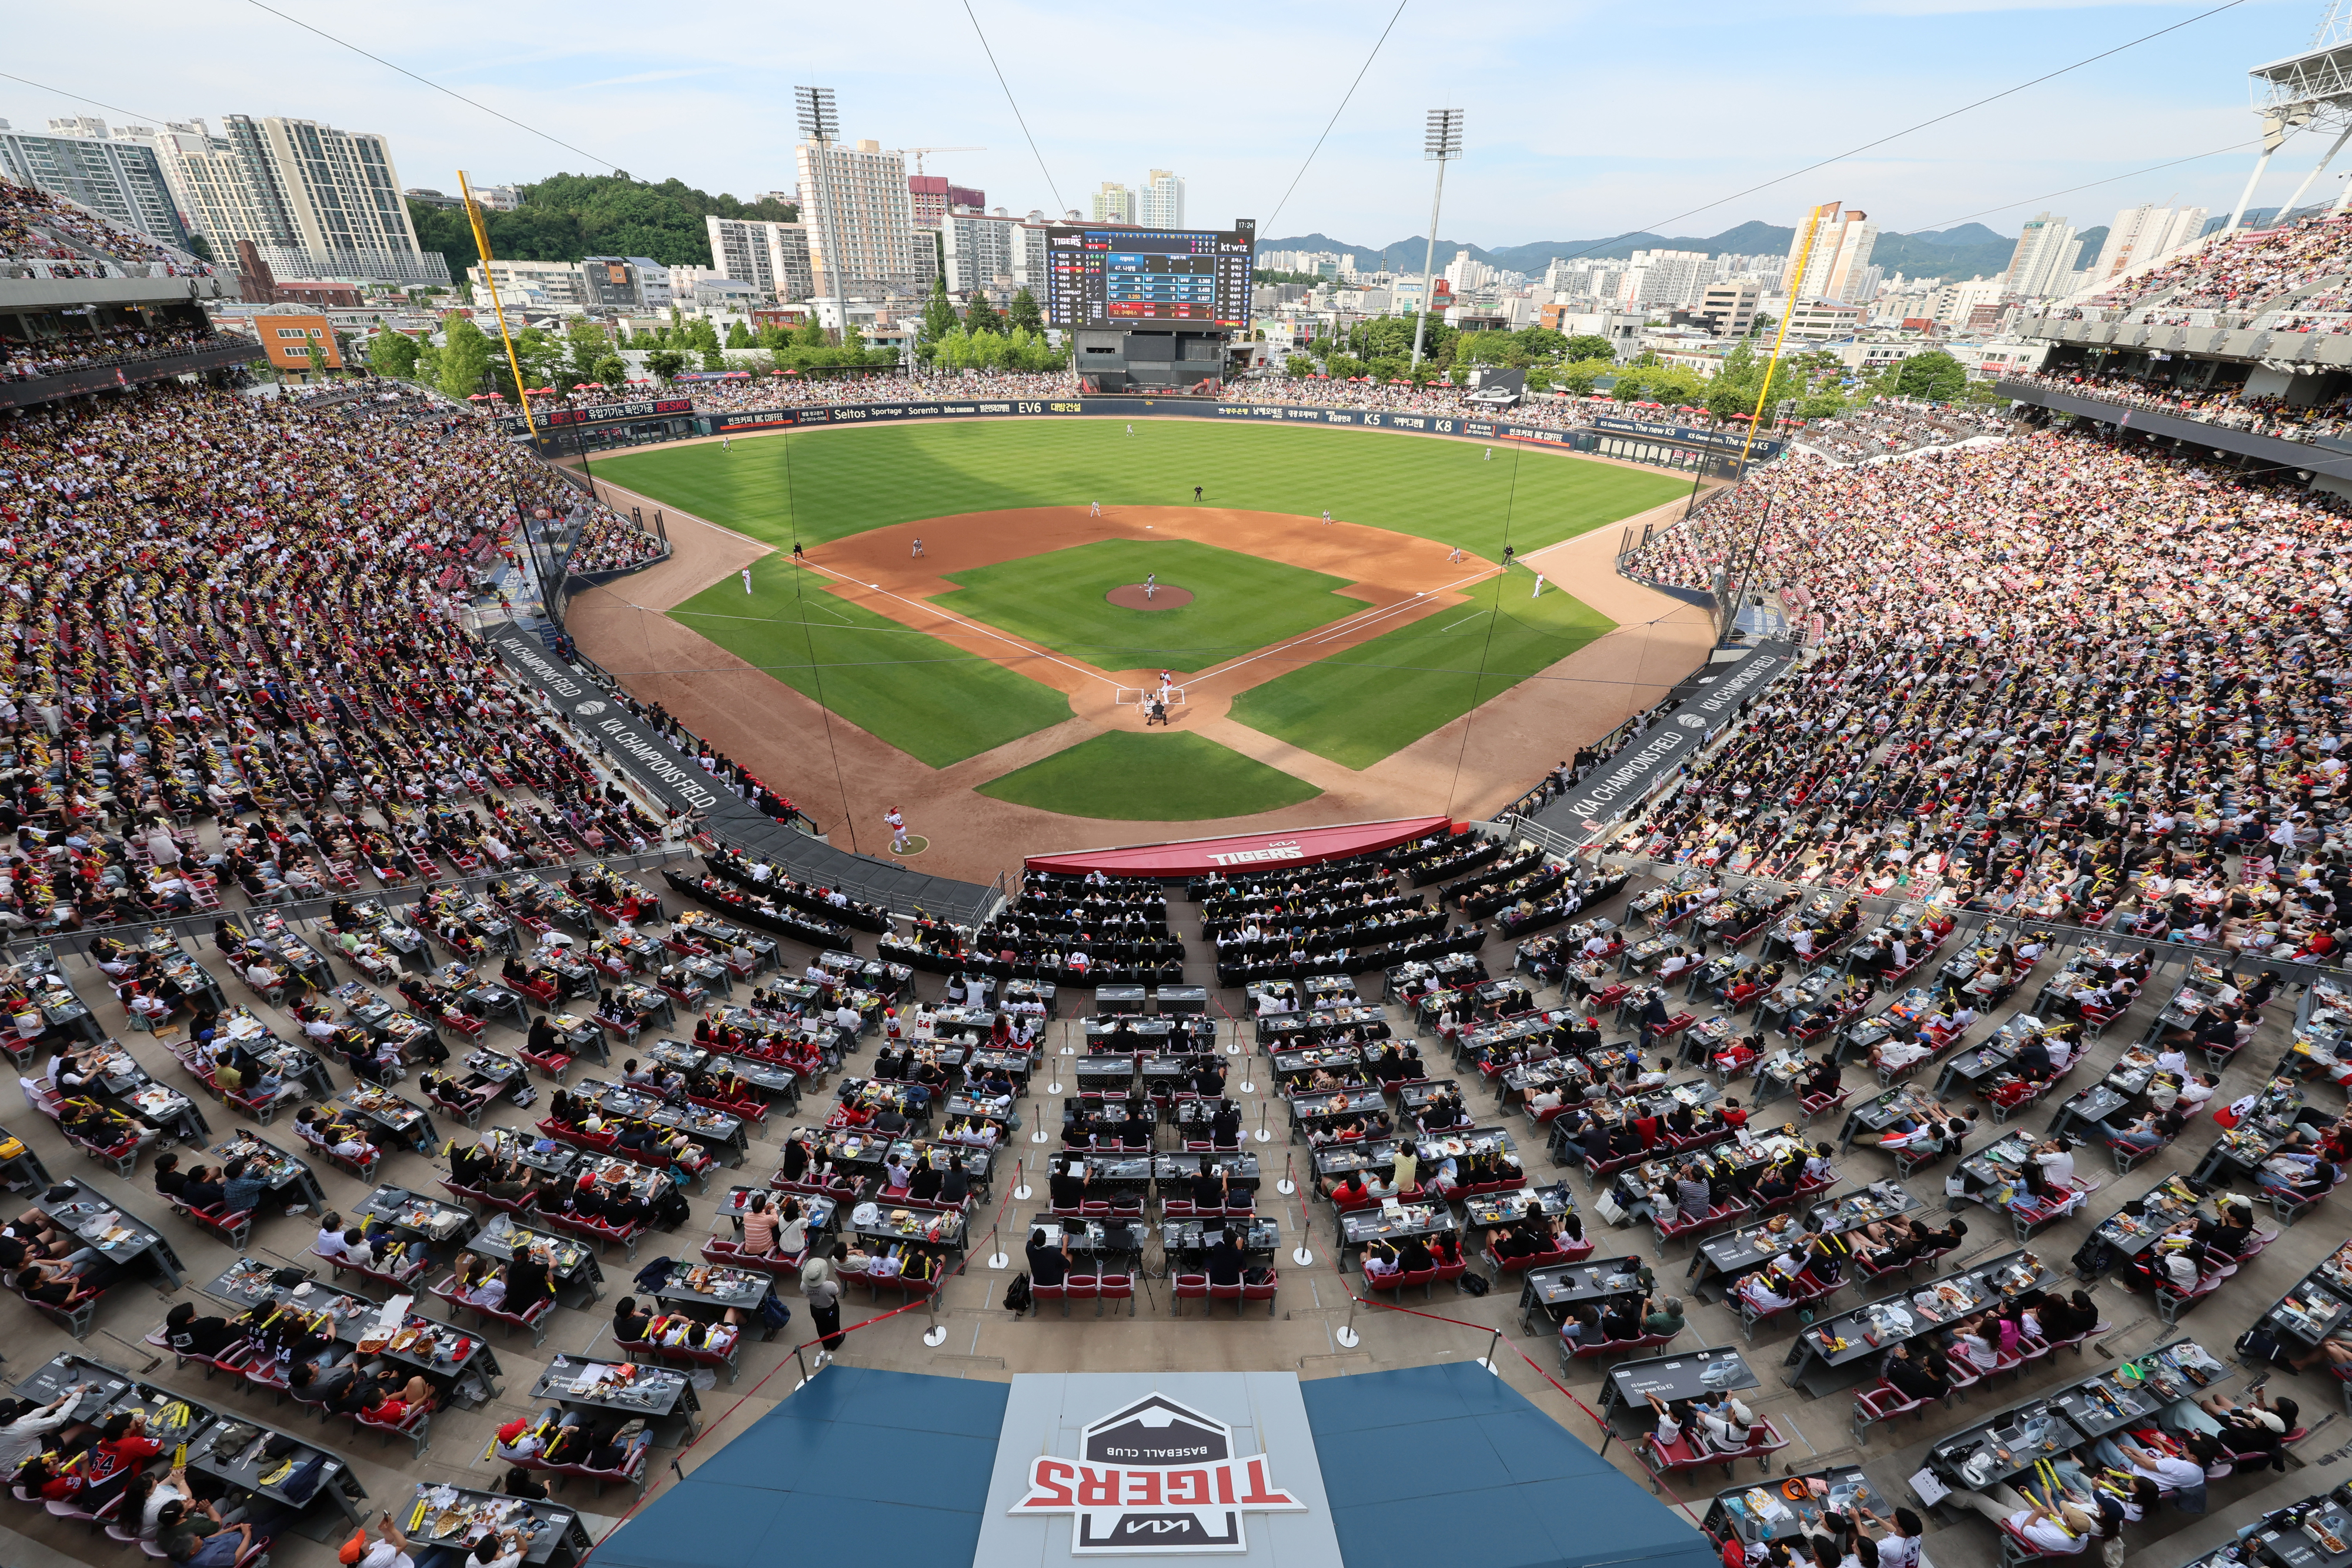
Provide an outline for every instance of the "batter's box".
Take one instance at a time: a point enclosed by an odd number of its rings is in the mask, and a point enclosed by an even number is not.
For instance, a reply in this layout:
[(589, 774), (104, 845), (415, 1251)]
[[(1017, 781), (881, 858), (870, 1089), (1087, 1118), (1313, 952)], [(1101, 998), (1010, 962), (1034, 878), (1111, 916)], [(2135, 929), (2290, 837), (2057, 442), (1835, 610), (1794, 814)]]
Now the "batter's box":
[[(1160, 691), (1158, 687), (1130, 688), (1121, 686), (1115, 688), (1115, 703), (1118, 706), (1141, 706)], [(1170, 707), (1185, 706), (1184, 688), (1180, 686), (1166, 687), (1166, 702)]]

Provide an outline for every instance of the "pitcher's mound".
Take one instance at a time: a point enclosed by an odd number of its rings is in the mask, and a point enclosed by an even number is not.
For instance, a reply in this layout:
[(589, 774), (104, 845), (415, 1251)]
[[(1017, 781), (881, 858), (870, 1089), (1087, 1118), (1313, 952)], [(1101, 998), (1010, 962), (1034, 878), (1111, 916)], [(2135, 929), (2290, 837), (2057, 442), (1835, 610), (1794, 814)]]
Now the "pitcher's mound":
[(1192, 601), (1194, 596), (1190, 591), (1168, 585), (1159, 585), (1150, 598), (1147, 598), (1143, 584), (1129, 584), (1114, 588), (1105, 595), (1107, 601), (1118, 607), (1148, 612), (1164, 611), (1182, 606)]

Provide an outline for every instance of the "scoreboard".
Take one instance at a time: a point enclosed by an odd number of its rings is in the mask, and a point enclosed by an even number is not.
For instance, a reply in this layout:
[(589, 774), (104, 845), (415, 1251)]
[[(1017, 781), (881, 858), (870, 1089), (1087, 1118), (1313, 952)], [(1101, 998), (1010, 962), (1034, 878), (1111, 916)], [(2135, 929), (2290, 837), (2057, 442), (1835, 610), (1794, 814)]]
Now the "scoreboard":
[(1062, 329), (1243, 328), (1248, 325), (1255, 236), (1255, 220), (1239, 220), (1231, 231), (1157, 230), (1076, 225), (1050, 226), (1046, 235), (1047, 297), (1045, 312), (1049, 325)]

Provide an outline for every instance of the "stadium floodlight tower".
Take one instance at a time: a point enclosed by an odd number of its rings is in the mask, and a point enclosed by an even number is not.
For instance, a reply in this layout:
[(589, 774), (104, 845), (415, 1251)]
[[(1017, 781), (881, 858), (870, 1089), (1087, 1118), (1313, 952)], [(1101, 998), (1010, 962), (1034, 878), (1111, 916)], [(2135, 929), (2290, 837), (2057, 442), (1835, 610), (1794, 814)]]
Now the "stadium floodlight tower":
[[(1423, 353), (1424, 332), (1433, 300), (1433, 262), (1442, 204), (1444, 172), (1446, 163), (1463, 156), (1462, 133), (1465, 110), (1441, 108), (1428, 111), (1423, 158), (1438, 162), (1430, 233), (1425, 257), (1423, 285), (1416, 322), (1412, 356), (1412, 368), (1417, 371)], [(2352, 4), (2352, 0), (2338, 0), (2338, 4)]]
[[(2296, 132), (2309, 128), (2336, 132), (2326, 153), (2278, 212), (2281, 218), (2292, 211), (2352, 135), (2352, 0), (2332, 0), (2306, 50), (2251, 69), (2253, 107), (2263, 122), (2263, 151), (2231, 217), (2229, 230), (2238, 228), (2273, 154)], [(2341, 212), (2352, 192), (2350, 181), (2332, 209)]]
[[(838, 138), (838, 120), (834, 89), (797, 85), (793, 89), (798, 124), (803, 138), (814, 143), (816, 150), (811, 162), (815, 176), (811, 198), (817, 210), (818, 235), (825, 258), (826, 286), (835, 299), (843, 343), (849, 342), (846, 293), (839, 266), (844, 259), (836, 245), (834, 221), (836, 193), (832, 183), (833, 174), (826, 155)], [(824, 325), (822, 298), (812, 299), (819, 326)], [(816, 283), (813, 267), (811, 282)]]

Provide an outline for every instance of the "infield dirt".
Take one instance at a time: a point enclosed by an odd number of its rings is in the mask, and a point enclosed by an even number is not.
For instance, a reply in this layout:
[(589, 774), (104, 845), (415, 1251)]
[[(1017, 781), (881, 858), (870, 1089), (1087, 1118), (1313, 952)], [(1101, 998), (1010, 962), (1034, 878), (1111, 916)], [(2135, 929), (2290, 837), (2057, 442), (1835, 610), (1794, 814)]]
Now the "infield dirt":
[[(1491, 815), (1533, 785), (1544, 771), (1660, 696), (1707, 653), (1713, 628), (1705, 610), (1619, 577), (1613, 562), (1621, 528), (1678, 515), (1679, 500), (1518, 559), (1619, 624), (1572, 655), (1360, 772), (1243, 727), (1226, 716), (1234, 695), (1312, 658), (1346, 649), (1465, 601), (1462, 591), (1499, 568), (1423, 539), (1346, 523), (1213, 507), (1116, 507), (1097, 517), (1079, 506), (969, 514), (875, 530), (814, 548), (807, 567), (843, 597), (973, 653), (998, 659), (1069, 695), (1075, 717), (941, 769), (930, 769), (662, 613), (773, 548), (671, 508), (666, 511), (674, 555), (661, 565), (577, 597), (566, 622), (585, 653), (809, 811), (838, 847), (887, 851), (880, 812), (894, 800), (929, 842), (925, 871), (986, 882), (1031, 852), (1439, 812), (1465, 819)], [(1187, 700), (1171, 716), (1182, 727), (1316, 785), (1321, 797), (1254, 817), (1154, 824), (1067, 816), (992, 800), (973, 787), (1109, 729), (1142, 727), (1133, 696), (1158, 671), (1099, 671), (929, 603), (954, 588), (945, 574), (1113, 538), (1192, 539), (1340, 577), (1366, 611), (1212, 669), (1183, 672)], [(599, 483), (608, 503), (653, 506), (646, 497)], [(911, 559), (910, 539), (919, 533), (926, 553)]]

